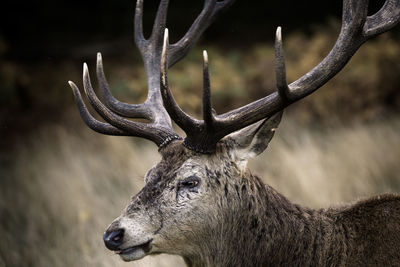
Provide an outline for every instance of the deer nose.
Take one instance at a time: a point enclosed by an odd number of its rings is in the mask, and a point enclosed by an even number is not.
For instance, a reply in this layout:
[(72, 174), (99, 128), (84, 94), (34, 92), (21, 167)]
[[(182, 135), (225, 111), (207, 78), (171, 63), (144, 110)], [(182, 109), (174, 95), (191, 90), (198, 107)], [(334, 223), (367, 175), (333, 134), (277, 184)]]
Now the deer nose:
[(103, 238), (105, 245), (109, 250), (113, 250), (114, 251), (119, 250), (119, 247), (122, 245), (123, 241), (124, 233), (124, 229), (118, 229), (116, 230), (110, 231), (106, 231), (103, 236)]

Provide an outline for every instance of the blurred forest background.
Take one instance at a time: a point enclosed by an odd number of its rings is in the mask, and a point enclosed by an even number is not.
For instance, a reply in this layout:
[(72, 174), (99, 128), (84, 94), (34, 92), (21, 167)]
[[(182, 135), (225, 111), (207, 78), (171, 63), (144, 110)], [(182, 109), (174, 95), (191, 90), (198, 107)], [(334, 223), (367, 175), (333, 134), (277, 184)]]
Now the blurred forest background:
[[(90, 69), (94, 69), (96, 52), (102, 52), (107, 76), (114, 94), (118, 99), (137, 104), (146, 98), (146, 79), (139, 54), (133, 43), (134, 0), (112, 1), (6, 1), (2, 5), (0, 23), (0, 266), (182, 266), (182, 259), (171, 256), (148, 257), (136, 263), (124, 263), (103, 247), (102, 234), (107, 225), (119, 214), (129, 200), (143, 185), (143, 175), (159, 158), (156, 147), (149, 142), (135, 138), (101, 136), (86, 127), (79, 116), (67, 81), (72, 80), (81, 85), (82, 62), (88, 62)], [(249, 166), (267, 182), (295, 202), (316, 208), (322, 208), (384, 192), (400, 192), (400, 26), (364, 44), (343, 71), (316, 93), (288, 109), (268, 152), (251, 162)], [(332, 48), (340, 29), (341, 1), (251, 1), (237, 0), (235, 4), (213, 24), (190, 54), (170, 70), (170, 84), (179, 104), (189, 113), (198, 115), (201, 107), (202, 66), (201, 51), (207, 49), (210, 57), (213, 101), (216, 110), (220, 113), (245, 104), (275, 90), (273, 63), (273, 42), (276, 26), (282, 26), (289, 81), (294, 81), (316, 65)], [(203, 1), (173, 0), (170, 6), (168, 25), (173, 43), (182, 36), (202, 8)], [(159, 0), (145, 0), (145, 27), (149, 33)], [(370, 3), (370, 14), (378, 11), (384, 1), (375, 0)]]

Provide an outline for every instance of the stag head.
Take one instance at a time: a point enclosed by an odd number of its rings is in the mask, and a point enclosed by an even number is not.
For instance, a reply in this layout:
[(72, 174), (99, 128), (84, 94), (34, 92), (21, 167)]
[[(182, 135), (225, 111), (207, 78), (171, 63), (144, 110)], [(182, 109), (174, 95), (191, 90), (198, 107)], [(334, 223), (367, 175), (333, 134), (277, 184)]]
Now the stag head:
[[(261, 196), (265, 190), (260, 181), (249, 174), (246, 165), (248, 159), (258, 155), (265, 150), (279, 123), (284, 108), (317, 90), (341, 70), (361, 45), (370, 38), (390, 29), (400, 20), (400, 0), (387, 0), (381, 10), (371, 16), (367, 16), (368, 0), (344, 0), (342, 29), (337, 42), (327, 57), (313, 69), (290, 85), (286, 83), (285, 66), (282, 46), (281, 29), (277, 29), (275, 46), (276, 56), (275, 63), (277, 91), (245, 106), (218, 116), (211, 107), (210, 92), (210, 79), (208, 69), (208, 55), (204, 51), (203, 114), (203, 120), (194, 119), (179, 108), (169, 87), (167, 73), (168, 68), (183, 58), (218, 14), (232, 4), (235, 0), (205, 0), (203, 10), (183, 38), (175, 44), (169, 45), (166, 17), (169, 0), (161, 0), (150, 39), (144, 39), (142, 26), (143, 0), (137, 0), (135, 20), (135, 42), (141, 53), (145, 65), (149, 89), (147, 100), (139, 106), (120, 102), (111, 95), (104, 73), (101, 55), (97, 57), (97, 75), (100, 89), (105, 105), (97, 98), (90, 81), (88, 67), (84, 65), (83, 79), (85, 92), (91, 104), (106, 122), (97, 121), (88, 111), (77, 86), (70, 81), (81, 116), (90, 128), (103, 134), (137, 136), (153, 141), (159, 148), (163, 159), (145, 175), (146, 185), (132, 200), (121, 215), (108, 228), (104, 235), (104, 241), (108, 249), (115, 251), (125, 261), (137, 260), (149, 254), (167, 253), (182, 255), (189, 263), (196, 259), (223, 253), (226, 242), (247, 242), (245, 237), (239, 237), (234, 233), (241, 230), (234, 227), (252, 218), (241, 218), (240, 214), (257, 209), (261, 202), (253, 197), (256, 190)], [(186, 138), (181, 138), (172, 128), (171, 119), (186, 132)], [(144, 119), (148, 122), (133, 121), (126, 118)]]
[(243, 187), (246, 183), (243, 179), (243, 173), (247, 172), (246, 163), (249, 158), (257, 155), (265, 149), (272, 137), (281, 117), (280, 113), (268, 120), (248, 127), (221, 140), (217, 145), (215, 153), (207, 154), (196, 152), (185, 147), (182, 141), (177, 141), (160, 150), (163, 159), (155, 166), (149, 170), (145, 177), (146, 186), (135, 196), (119, 218), (112, 223), (105, 234), (106, 245), (109, 249), (114, 250), (126, 261), (139, 259), (149, 254), (165, 253), (182, 255), (186, 258), (190, 258), (204, 254), (211, 248), (210, 241), (217, 245), (229, 234), (230, 228), (220, 227), (234, 222), (236, 214), (243, 214), (243, 210), (248, 210), (248, 202), (241, 198)]

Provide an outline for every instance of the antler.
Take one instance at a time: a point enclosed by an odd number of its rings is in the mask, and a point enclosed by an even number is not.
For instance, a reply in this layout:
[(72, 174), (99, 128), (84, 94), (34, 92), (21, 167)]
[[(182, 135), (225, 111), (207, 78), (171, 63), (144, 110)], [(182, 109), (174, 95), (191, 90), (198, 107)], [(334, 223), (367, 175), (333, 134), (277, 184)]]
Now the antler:
[[(86, 124), (92, 129), (102, 134), (136, 136), (145, 138), (150, 140), (157, 144), (160, 148), (172, 141), (178, 139), (182, 139), (173, 130), (170, 118), (164, 107), (160, 91), (160, 67), (163, 36), (166, 26), (167, 13), (169, 0), (161, 0), (159, 6), (153, 27), (151, 35), (149, 39), (144, 39), (142, 18), (143, 16), (143, 0), (137, 0), (136, 4), (135, 21), (135, 42), (142, 56), (144, 62), (148, 84), (148, 95), (146, 101), (141, 104), (130, 104), (122, 102), (114, 98), (111, 93), (104, 72), (102, 58), (100, 53), (98, 53), (97, 60), (97, 76), (99, 89), (105, 104), (98, 99), (91, 85), (89, 73), (86, 63), (84, 64), (83, 73), (84, 89), (90, 103), (97, 112), (107, 123), (96, 120), (89, 112), (85, 105), (79, 90), (77, 86), (72, 82), (69, 83), (73, 91), (76, 102), (81, 115)], [(222, 1), (212, 0), (205, 0), (203, 9), (186, 34), (176, 43), (170, 46), (169, 52), (171, 59), (168, 66), (171, 66), (184, 57), (194, 45), (201, 35), (218, 15), (222, 11), (232, 4), (236, 0), (226, 0)], [(139, 119), (145, 119), (150, 123), (136, 122), (129, 120), (123, 117)]]
[(375, 15), (367, 16), (369, 0), (344, 0), (343, 7), (341, 32), (332, 50), (319, 64), (299, 79), (289, 85), (286, 81), (286, 76), (284, 56), (282, 45), (281, 28), (277, 28), (275, 47), (275, 67), (277, 86), (277, 91), (267, 96), (242, 107), (220, 115), (215, 115), (211, 107), (207, 52), (204, 52), (204, 63), (203, 112), (204, 120), (197, 120), (184, 113), (176, 103), (168, 86), (167, 73), (167, 52), (171, 50), (168, 47), (168, 32), (166, 31), (162, 56), (161, 81), (161, 89), (164, 105), (171, 117), (187, 134), (184, 143), (188, 148), (203, 153), (212, 153), (215, 149), (217, 142), (225, 136), (260, 120), (271, 116), (293, 103), (310, 94), (322, 86), (338, 73), (346, 64), (362, 44), (369, 39), (394, 27), (400, 21), (400, 0), (387, 0), (381, 9)]

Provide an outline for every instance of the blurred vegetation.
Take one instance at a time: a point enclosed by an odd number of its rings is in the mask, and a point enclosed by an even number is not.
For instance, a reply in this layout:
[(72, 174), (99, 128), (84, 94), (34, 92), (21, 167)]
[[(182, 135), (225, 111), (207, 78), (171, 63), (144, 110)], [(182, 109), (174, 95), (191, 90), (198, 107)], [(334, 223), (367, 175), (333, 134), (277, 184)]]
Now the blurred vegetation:
[[(346, 123), (359, 120), (368, 121), (398, 113), (400, 106), (400, 63), (400, 42), (388, 33), (364, 44), (345, 69), (314, 95), (305, 99), (303, 105), (295, 105), (287, 112), (293, 112), (303, 123), (318, 124)], [(202, 71), (201, 49), (207, 48), (210, 56), (213, 104), (218, 113), (222, 113), (260, 98), (275, 90), (274, 69), (273, 64), (274, 52), (272, 44), (260, 43), (241, 49), (237, 48), (223, 49), (219, 46), (210, 46), (200, 45), (181, 62), (172, 68), (169, 74), (171, 87), (178, 102), (185, 110), (192, 114), (200, 114), (201, 105)], [(20, 66), (11, 61), (4, 60), (0, 66), (0, 99), (3, 104), (0, 109), (0, 125), (12, 125), (15, 120), (13, 114), (17, 113), (23, 118), (29, 113), (27, 124), (44, 122), (48, 119), (56, 119), (73, 105), (72, 94), (66, 83), (67, 78), (81, 84), (81, 66), (73, 61), (65, 61), (49, 64)], [(327, 27), (317, 28), (311, 36), (298, 32), (291, 33), (284, 37), (284, 42), (287, 61), (288, 80), (293, 81), (303, 75), (322, 60), (328, 53), (336, 39), (340, 25), (336, 20)], [(114, 95), (121, 100), (132, 103), (140, 103), (146, 98), (147, 84), (144, 70), (138, 55), (131, 55), (122, 60), (104, 55), (105, 69)], [(89, 59), (89, 67), (94, 72), (95, 51)]]
[[(6, 2), (7, 13), (0, 18), (0, 232), (0, 266), (127, 266), (103, 247), (101, 235), (107, 225), (118, 215), (131, 196), (143, 186), (143, 175), (159, 158), (156, 148), (147, 141), (134, 138), (109, 137), (94, 133), (86, 127), (78, 115), (67, 79), (82, 84), (81, 63), (86, 60), (93, 74), (97, 50), (103, 52), (105, 71), (114, 94), (118, 99), (131, 103), (139, 103), (146, 98), (147, 85), (140, 57), (132, 44), (132, 8), (132, 1), (74, 1)], [(322, 207), (379, 193), (400, 191), (399, 167), (400, 149), (400, 38), (399, 27), (395, 30), (365, 43), (343, 71), (317, 92), (289, 108), (268, 153), (251, 162), (251, 168), (267, 182), (294, 201), (312, 207)], [(169, 71), (170, 84), (175, 97), (184, 110), (199, 117), (201, 107), (202, 65), (201, 50), (207, 49), (210, 56), (213, 106), (220, 113), (244, 105), (275, 90), (272, 41), (275, 25), (282, 25), (289, 82), (298, 79), (323, 59), (332, 47), (338, 34), (341, 1), (285, 1), (273, 3), (262, 1), (251, 2), (238, 1), (231, 11), (208, 30), (199, 46)], [(202, 2), (179, 1), (171, 7), (172, 40), (185, 30), (201, 7)], [(145, 259), (130, 266), (182, 266), (182, 259), (166, 255)], [(145, 32), (149, 32), (157, 1), (146, 1)], [(382, 1), (371, 2), (371, 12), (377, 9)]]

